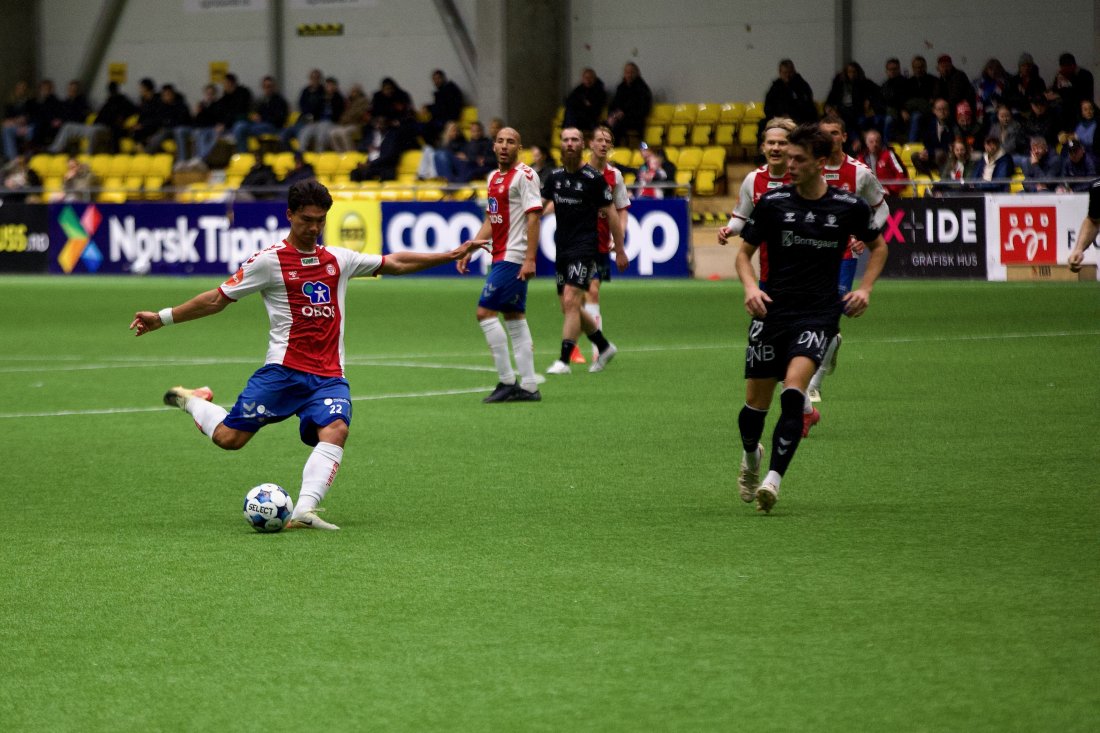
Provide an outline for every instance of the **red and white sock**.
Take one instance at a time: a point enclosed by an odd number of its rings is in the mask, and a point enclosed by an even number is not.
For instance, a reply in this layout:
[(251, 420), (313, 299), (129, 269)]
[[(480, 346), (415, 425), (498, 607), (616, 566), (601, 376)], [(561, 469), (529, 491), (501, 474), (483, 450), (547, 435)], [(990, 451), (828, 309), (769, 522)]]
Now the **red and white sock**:
[(319, 442), (314, 448), (304, 467), (301, 490), (294, 511), (294, 516), (297, 517), (316, 508), (323, 499), (333, 482), (342, 460), (343, 448), (331, 443)]

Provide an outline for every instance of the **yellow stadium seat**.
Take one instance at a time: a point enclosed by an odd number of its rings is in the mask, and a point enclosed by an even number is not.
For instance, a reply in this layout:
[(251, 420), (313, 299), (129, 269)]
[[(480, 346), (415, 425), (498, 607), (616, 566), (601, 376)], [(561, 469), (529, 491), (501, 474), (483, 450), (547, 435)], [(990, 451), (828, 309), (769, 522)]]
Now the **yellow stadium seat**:
[(407, 182), (416, 180), (421, 159), (422, 151), (418, 149), (405, 151), (402, 155), (397, 167), (397, 177), (398, 181)]
[(64, 176), (68, 167), (69, 156), (62, 154), (49, 155), (47, 171), (47, 176)]
[(151, 164), (146, 174), (148, 176), (155, 176), (164, 179), (171, 177), (173, 166), (173, 159), (171, 155), (160, 153), (152, 156)]
[(106, 175), (111, 178), (123, 178), (129, 174), (130, 165), (134, 156), (125, 154), (116, 154), (111, 157)]
[(664, 136), (665, 126), (658, 124), (647, 124), (645, 128), (643, 138), (646, 144), (652, 147), (661, 145)]
[(695, 124), (706, 124), (715, 125), (718, 123), (722, 105), (714, 103), (702, 103), (697, 106), (697, 111), (695, 119)]
[(734, 124), (741, 122), (744, 115), (746, 104), (739, 102), (729, 102), (721, 105), (719, 112), (719, 123)]
[(420, 187), (416, 190), (415, 197), (417, 201), (438, 201), (443, 200), (445, 193), (441, 187), (435, 186), (429, 187)]
[(731, 148), (734, 144), (736, 125), (732, 123), (720, 123), (715, 127), (714, 142), (717, 145), (721, 145), (727, 148)]
[(671, 123), (676, 124), (690, 125), (695, 122), (695, 118), (698, 111), (698, 106), (694, 104), (677, 104), (674, 107)]
[(630, 167), (635, 168), (641, 168), (645, 163), (641, 150), (633, 150), (631, 156), (630, 163)]
[(671, 123), (675, 111), (676, 105), (664, 103), (653, 104), (647, 122), (649, 124), (656, 124), (666, 126)]
[(340, 169), (341, 153), (330, 151), (325, 151), (317, 154), (314, 165), (315, 171), (319, 177), (331, 177)]
[(714, 170), (699, 170), (695, 180), (694, 187), (695, 193), (702, 196), (707, 196), (714, 195), (716, 188), (715, 184), (716, 174)]
[(462, 110), (459, 121), (460, 127), (464, 128), (471, 123), (480, 120), (479, 115), (478, 108), (474, 106), (465, 106)]
[(630, 166), (630, 162), (632, 158), (632, 151), (627, 148), (615, 148), (612, 152), (610, 158), (611, 162), (618, 167)]
[(367, 154), (362, 152), (347, 152), (340, 155), (339, 163), (336, 169), (338, 173), (348, 174), (367, 160)]
[(564, 118), (565, 109), (564, 104), (558, 107), (553, 120), (553, 123), (559, 126), (563, 124)]
[(692, 145), (697, 146), (707, 146), (710, 142), (713, 130), (713, 126), (709, 124), (699, 124), (698, 122), (692, 126), (690, 140)]
[(684, 124), (674, 124), (669, 126), (666, 138), (666, 144), (674, 146), (683, 146), (687, 144), (688, 125)]
[(764, 116), (764, 107), (762, 102), (750, 102), (746, 104), (742, 120), (744, 122), (758, 123)]
[(699, 166), (700, 170), (710, 170), (715, 172), (719, 178), (724, 174), (726, 161), (726, 149), (720, 146), (708, 146), (703, 150), (703, 154)]
[(689, 171), (694, 172), (699, 166), (703, 158), (703, 148), (692, 146), (681, 148), (678, 159), (675, 164), (679, 171)]
[(673, 146), (669, 146), (664, 148), (665, 159), (672, 163), (674, 165), (678, 165), (678, 160), (680, 152), (680, 148)]
[(47, 171), (49, 167), (51, 155), (39, 154), (32, 156), (28, 163), (28, 167), (36, 173), (43, 181), (47, 176)]
[(153, 162), (153, 155), (145, 153), (138, 153), (133, 156), (130, 162), (127, 174), (130, 177), (136, 177), (140, 178), (146, 176), (151, 167)]
[(252, 168), (255, 163), (255, 156), (251, 153), (235, 153), (230, 159), (226, 172), (227, 176), (232, 175), (239, 175), (243, 177)]

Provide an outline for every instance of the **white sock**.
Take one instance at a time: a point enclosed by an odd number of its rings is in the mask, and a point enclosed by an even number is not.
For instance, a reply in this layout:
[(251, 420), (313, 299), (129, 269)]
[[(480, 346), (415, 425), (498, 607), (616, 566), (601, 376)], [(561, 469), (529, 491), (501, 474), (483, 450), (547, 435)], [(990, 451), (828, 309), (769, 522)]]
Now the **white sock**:
[(743, 452), (743, 457), (748, 469), (755, 472), (759, 469), (760, 463), (760, 457), (758, 451), (755, 450), (751, 452)]
[(508, 337), (498, 318), (496, 316), (479, 321), (492, 355), (498, 374), (500, 382), (504, 384), (515, 384), (515, 376), (508, 350)]
[(224, 420), (228, 413), (225, 409), (211, 402), (195, 397), (191, 397), (187, 401), (184, 409), (192, 416), (204, 434), (211, 438), (215, 429)]
[[(803, 414), (811, 414), (813, 410), (812, 403), (809, 396), (809, 388), (804, 395)], [(812, 380), (811, 385), (812, 387)]]
[(506, 320), (505, 325), (511, 341), (517, 369), (520, 377), (520, 386), (527, 391), (536, 391), (538, 387), (533, 352), (533, 340), (526, 319)]
[(343, 448), (331, 443), (319, 442), (314, 448), (304, 467), (301, 490), (292, 516), (298, 517), (316, 508), (327, 492), (335, 477), (343, 455)]
[(595, 321), (598, 329), (602, 327), (602, 321), (600, 309), (600, 305), (597, 303), (586, 303), (584, 305), (584, 310), (590, 314)]
[(770, 484), (774, 486), (778, 491), (782, 478), (777, 472), (773, 471), (769, 471), (762, 483)]

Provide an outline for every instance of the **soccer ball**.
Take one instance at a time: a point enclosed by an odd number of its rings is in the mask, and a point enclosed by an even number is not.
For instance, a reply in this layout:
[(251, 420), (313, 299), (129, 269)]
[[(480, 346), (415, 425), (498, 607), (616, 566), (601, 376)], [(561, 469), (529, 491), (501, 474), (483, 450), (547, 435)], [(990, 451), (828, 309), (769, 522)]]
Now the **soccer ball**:
[(243, 514), (247, 522), (258, 532), (271, 533), (281, 531), (290, 519), (293, 511), (293, 501), (289, 494), (281, 487), (272, 483), (265, 483), (251, 489), (246, 495), (243, 506)]

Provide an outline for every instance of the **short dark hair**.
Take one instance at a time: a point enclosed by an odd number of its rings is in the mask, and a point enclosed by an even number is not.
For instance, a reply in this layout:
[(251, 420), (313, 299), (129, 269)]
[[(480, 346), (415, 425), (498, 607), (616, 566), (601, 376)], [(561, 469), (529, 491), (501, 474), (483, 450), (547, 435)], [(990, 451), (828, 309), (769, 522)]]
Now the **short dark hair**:
[(238, 79), (236, 75), (232, 73), (228, 73), (224, 75), (224, 81), (229, 81), (236, 85), (238, 83)]
[(1059, 66), (1063, 66), (1076, 65), (1077, 63), (1074, 54), (1066, 52), (1060, 55), (1058, 61)]
[(829, 135), (822, 131), (817, 123), (808, 123), (797, 126), (789, 136), (789, 145), (803, 147), (810, 151), (814, 158), (828, 158), (832, 152), (833, 142)]
[(821, 125), (822, 124), (838, 125), (842, 131), (846, 132), (846, 125), (842, 117), (834, 113), (830, 113), (820, 120)]
[(288, 209), (292, 212), (297, 212), (307, 206), (316, 206), (323, 209), (327, 212), (333, 204), (333, 200), (327, 188), (315, 179), (311, 179), (293, 184), (290, 188), (288, 194)]
[(140, 80), (139, 85), (141, 87), (151, 91), (155, 91), (156, 85), (152, 78), (147, 77)]

